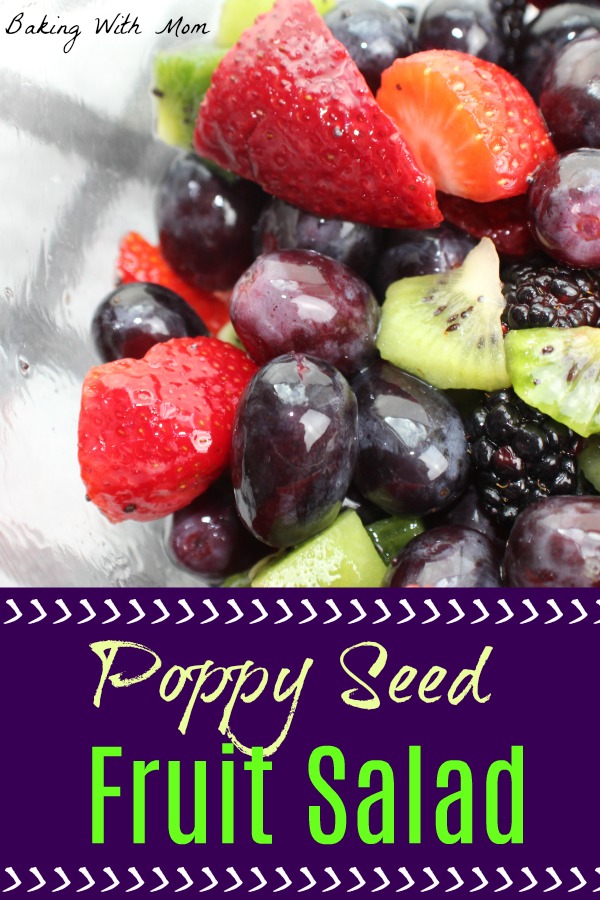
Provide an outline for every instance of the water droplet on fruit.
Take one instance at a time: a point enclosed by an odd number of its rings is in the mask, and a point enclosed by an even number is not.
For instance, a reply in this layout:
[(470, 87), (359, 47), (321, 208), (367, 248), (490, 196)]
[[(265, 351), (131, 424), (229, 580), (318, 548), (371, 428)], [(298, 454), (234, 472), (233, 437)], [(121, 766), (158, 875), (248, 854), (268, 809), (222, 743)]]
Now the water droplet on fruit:
[(204, 453), (208, 451), (212, 443), (212, 438), (210, 433), (206, 431), (194, 430), (191, 436), (191, 441), (195, 450), (200, 453)]
[(151, 392), (145, 389), (137, 389), (132, 392), (131, 397), (133, 403), (138, 406), (150, 404), (153, 400), (153, 396)]

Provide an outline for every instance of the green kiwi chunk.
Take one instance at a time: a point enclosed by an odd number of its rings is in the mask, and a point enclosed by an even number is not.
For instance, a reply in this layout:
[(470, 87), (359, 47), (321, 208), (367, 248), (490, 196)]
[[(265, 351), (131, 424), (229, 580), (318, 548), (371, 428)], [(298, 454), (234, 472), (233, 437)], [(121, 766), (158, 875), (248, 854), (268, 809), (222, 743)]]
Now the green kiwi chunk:
[(251, 583), (248, 572), (240, 572), (227, 578), (223, 581), (221, 586), (234, 588), (245, 587), (250, 587)]
[(600, 329), (583, 326), (575, 328), (537, 328), (512, 331), (507, 335), (505, 342), (508, 368), (515, 391), (525, 402), (585, 437), (600, 431)]
[[(252, 26), (257, 16), (270, 10), (274, 4), (275, 0), (224, 0), (217, 32), (217, 42), (219, 46), (229, 47), (235, 44), (246, 29)], [(317, 11), (322, 15), (331, 9), (336, 5), (336, 0), (312, 0)]]
[(177, 50), (163, 51), (155, 56), (154, 61), (152, 93), (155, 99), (155, 134), (167, 144), (189, 150), (193, 149), (193, 135), (199, 107), (208, 88), (214, 70), (223, 57), (226, 51), (221, 48), (193, 42)]
[(580, 472), (596, 491), (600, 493), (600, 434), (594, 434), (587, 440), (583, 449), (577, 456), (577, 463)]
[(386, 572), (386, 567), (357, 514), (351, 509), (340, 514), (330, 526), (290, 551), (275, 556), (259, 569), (252, 581), (252, 587), (299, 588), (326, 587), (380, 587)]
[(377, 343), (381, 356), (389, 362), (439, 388), (445, 389), (454, 388), (492, 391), (511, 385), (506, 366), (501, 315), (505, 305), (499, 273), (499, 258), (493, 242), (485, 236), (465, 259), (462, 265), (446, 273), (405, 278), (389, 286), (382, 309), (381, 323)]
[(396, 516), (391, 516), (369, 524), (366, 527), (377, 551), (384, 562), (389, 565), (397, 555), (412, 538), (425, 531), (423, 520), (414, 517)]
[(233, 324), (229, 321), (220, 329), (217, 335), (217, 338), (222, 341), (230, 344), (245, 352), (246, 350), (235, 330)]

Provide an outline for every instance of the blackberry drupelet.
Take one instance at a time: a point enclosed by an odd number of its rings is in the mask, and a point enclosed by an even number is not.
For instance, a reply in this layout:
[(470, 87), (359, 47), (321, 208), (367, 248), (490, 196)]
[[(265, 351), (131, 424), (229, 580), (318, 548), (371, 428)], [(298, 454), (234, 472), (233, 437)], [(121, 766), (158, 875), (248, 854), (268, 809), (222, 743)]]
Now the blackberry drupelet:
[(575, 457), (581, 447), (581, 438), (568, 428), (527, 405), (510, 389), (485, 394), (482, 404), (475, 408), (467, 421), (466, 428), (474, 479), (486, 511), (500, 524), (511, 525), (520, 511), (533, 502), (554, 495), (575, 494), (577, 489), (577, 470)]
[(572, 327), (587, 326), (598, 327), (600, 323), (600, 269), (576, 269), (564, 264), (548, 261), (540, 262), (537, 258), (533, 261), (517, 262), (509, 265), (503, 274), (504, 280), (503, 292), (506, 299), (503, 321), (509, 329), (518, 329), (538, 327)]

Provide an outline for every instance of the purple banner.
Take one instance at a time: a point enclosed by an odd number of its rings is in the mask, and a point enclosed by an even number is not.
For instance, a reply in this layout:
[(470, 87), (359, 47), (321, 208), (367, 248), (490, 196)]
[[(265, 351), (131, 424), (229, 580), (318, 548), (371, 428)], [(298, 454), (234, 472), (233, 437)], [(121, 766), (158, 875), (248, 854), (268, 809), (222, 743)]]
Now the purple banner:
[(597, 632), (600, 610), (595, 592), (548, 591), (269, 591), (208, 589), (191, 591), (2, 590), (3, 779), (1, 893), (149, 893), (285, 893), (451, 893), (592, 892), (600, 887), (597, 812), (600, 795), (597, 734)]

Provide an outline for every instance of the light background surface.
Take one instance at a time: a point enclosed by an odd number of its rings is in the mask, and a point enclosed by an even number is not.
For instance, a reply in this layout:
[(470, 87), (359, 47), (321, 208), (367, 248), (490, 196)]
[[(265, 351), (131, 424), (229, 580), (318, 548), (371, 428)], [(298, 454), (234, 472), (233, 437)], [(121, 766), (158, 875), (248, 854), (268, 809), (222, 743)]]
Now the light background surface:
[[(111, 525), (85, 500), (76, 457), (76, 433), (81, 383), (87, 369), (98, 361), (88, 331), (96, 305), (113, 287), (115, 257), (120, 236), (134, 228), (152, 240), (156, 237), (152, 210), (154, 187), (171, 157), (171, 150), (152, 138), (151, 61), (155, 48), (178, 43), (178, 38), (154, 34), (173, 17), (215, 28), (219, 4), (202, 1), (175, 0), (156, 3), (78, 2), (1, 2), (0, 7), (0, 443), (0, 583), (5, 586), (190, 585), (199, 581), (170, 565), (163, 548), (164, 523)], [(138, 17), (142, 34), (96, 35), (96, 16), (111, 19), (120, 13)], [(70, 36), (25, 34), (26, 25), (39, 26), (45, 14), (49, 25), (79, 25), (81, 32), (68, 54), (62, 48)], [(6, 34), (14, 15), (23, 12), (23, 26), (17, 34)]]

